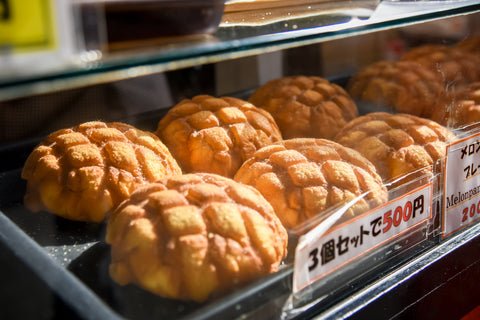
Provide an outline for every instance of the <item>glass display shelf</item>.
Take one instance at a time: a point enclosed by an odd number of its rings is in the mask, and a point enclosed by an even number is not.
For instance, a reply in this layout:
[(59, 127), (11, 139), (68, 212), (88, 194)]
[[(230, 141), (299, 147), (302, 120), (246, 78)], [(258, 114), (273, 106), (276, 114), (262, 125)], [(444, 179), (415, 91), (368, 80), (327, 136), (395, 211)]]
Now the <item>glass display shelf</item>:
[[(377, 274), (377, 280), (369, 283), (351, 282), (349, 292), (331, 304), (320, 299), (298, 310), (298, 315), (280, 316), (282, 303), (287, 299), (291, 274), (290, 269), (285, 269), (262, 282), (261, 286), (250, 287), (236, 295), (222, 299), (211, 305), (207, 305), (189, 314), (188, 307), (180, 319), (202, 319), (206, 320), (223, 318), (240, 319), (312, 319), (320, 320), (341, 319), (458, 319), (478, 305), (478, 295), (480, 291), (476, 281), (480, 275), (480, 225), (476, 224), (447, 239), (434, 247), (423, 251), (415, 258), (394, 268)], [(103, 299), (116, 301), (107, 289), (101, 299), (97, 297), (102, 293), (105, 278), (94, 285), (81, 283), (87, 279), (86, 274), (78, 273), (78, 263), (87, 261), (84, 257), (73, 263), (76, 267), (65, 268), (55, 261), (52, 256), (39, 247), (38, 243), (22, 232), (17, 225), (0, 211), (0, 256), (11, 257), (0, 269), (14, 268), (5, 280), (6, 287), (28, 288), (28, 292), (3, 292), (2, 298), (12, 302), (12, 297), (18, 297), (18, 302), (4, 307), (0, 315), (20, 315), (27, 311), (17, 309), (23, 305), (25, 294), (31, 298), (28, 309), (39, 310), (42, 315), (54, 314), (60, 318), (67, 316), (73, 319), (107, 319), (118, 320), (127, 318), (150, 319), (154, 311), (160, 318), (171, 319), (176, 318), (164, 310), (178, 310), (175, 304), (165, 309), (159, 304), (153, 308), (150, 303), (162, 301), (129, 288), (119, 292), (115, 299), (128, 298), (131, 305), (122, 312), (137, 314), (133, 317), (118, 314)], [(98, 243), (91, 246), (86, 245), (86, 256), (102, 257), (105, 250), (104, 245)], [(105, 274), (105, 263), (101, 260), (87, 270), (99, 269), (91, 277), (96, 279)], [(75, 229), (68, 229), (69, 237), (75, 238)], [(77, 253), (69, 250), (67, 261)], [(6, 206), (3, 198), (1, 205)]]
[[(225, 15), (216, 33), (209, 35), (192, 36), (161, 41), (155, 45), (135, 50), (124, 50), (107, 53), (95, 50), (80, 52), (66, 62), (62, 61), (53, 67), (36, 72), (32, 70), (14, 70), (10, 72), (0, 72), (0, 101), (115, 81), (188, 67), (255, 55), (368, 33), (480, 11), (480, 3), (475, 0), (441, 1), (384, 1), (378, 3), (370, 1), (344, 1), (348, 3), (355, 3), (355, 7), (336, 8), (332, 10), (318, 10), (314, 14), (275, 19), (270, 17), (269, 22), (243, 23), (235, 23)], [(265, 8), (261, 20), (273, 11)]]

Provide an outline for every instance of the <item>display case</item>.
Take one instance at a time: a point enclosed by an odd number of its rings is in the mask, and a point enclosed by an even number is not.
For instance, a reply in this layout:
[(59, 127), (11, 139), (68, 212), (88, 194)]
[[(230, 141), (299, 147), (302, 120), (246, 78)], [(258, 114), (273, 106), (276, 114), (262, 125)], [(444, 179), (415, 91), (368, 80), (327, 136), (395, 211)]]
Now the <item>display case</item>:
[[(445, 155), (430, 164), (433, 174), (413, 173), (384, 183), (389, 199), (346, 221), (347, 213), (364, 195), (330, 209), (328, 213), (288, 232), (288, 254), (276, 271), (219, 296), (200, 302), (164, 298), (132, 284), (120, 285), (108, 273), (112, 260), (106, 223), (72, 221), (42, 210), (33, 214), (24, 204), (27, 182), (20, 176), (29, 154), (51, 133), (89, 121), (120, 122), (154, 133), (160, 120), (180, 101), (199, 95), (228, 96), (247, 101), (256, 89), (273, 79), (296, 75), (321, 77), (342, 88), (362, 69), (380, 61), (398, 61), (412, 49), (424, 46), (455, 46), (465, 40), (480, 37), (480, 4), (476, 1), (324, 1), (253, 1), (200, 2), (209, 19), (201, 31), (170, 35), (146, 33), (136, 40), (108, 40), (109, 15), (116, 11), (101, 1), (72, 1), (72, 6), (50, 2), (56, 17), (58, 49), (26, 58), (8, 43), (0, 43), (5, 49), (0, 54), (0, 103), (0, 247), (2, 263), (2, 306), (0, 314), (1, 319), (123, 319), (306, 319), (363, 319), (424, 318), (467, 319), (478, 305), (476, 280), (480, 274), (480, 241), (476, 198), (478, 129), (475, 122), (460, 127), (445, 123), (455, 136), (444, 149)], [(372, 112), (372, 105), (358, 100), (359, 117)], [(6, 14), (15, 8), (8, 2), (0, 4)], [(448, 80), (443, 89), (450, 92), (457, 82)], [(329, 260), (326, 256), (329, 243), (333, 246)], [(185, 1), (184, 9), (199, 3)], [(473, 57), (480, 55), (479, 43)], [(444, 78), (449, 73), (438, 67)], [(172, 5), (167, 0), (159, 5)]]

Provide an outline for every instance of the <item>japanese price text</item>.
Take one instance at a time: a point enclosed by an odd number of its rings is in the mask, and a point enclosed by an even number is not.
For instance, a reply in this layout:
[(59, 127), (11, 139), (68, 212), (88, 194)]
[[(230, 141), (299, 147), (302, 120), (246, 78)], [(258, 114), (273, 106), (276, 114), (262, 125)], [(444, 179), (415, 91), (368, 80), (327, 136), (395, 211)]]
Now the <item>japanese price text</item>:
[[(414, 226), (431, 217), (432, 184), (428, 184), (386, 204), (362, 215), (356, 219), (345, 223), (324, 234), (301, 236), (296, 251), (294, 267), (294, 291), (298, 292), (309, 284), (317, 280), (348, 262), (372, 250), (382, 244), (394, 238)], [(314, 228), (311, 232), (316, 232)]]
[(443, 212), (442, 236), (445, 237), (476, 221), (480, 218), (480, 205), (477, 197), (480, 193), (480, 133), (461, 140), (449, 145), (447, 148), (446, 164), (444, 173)]

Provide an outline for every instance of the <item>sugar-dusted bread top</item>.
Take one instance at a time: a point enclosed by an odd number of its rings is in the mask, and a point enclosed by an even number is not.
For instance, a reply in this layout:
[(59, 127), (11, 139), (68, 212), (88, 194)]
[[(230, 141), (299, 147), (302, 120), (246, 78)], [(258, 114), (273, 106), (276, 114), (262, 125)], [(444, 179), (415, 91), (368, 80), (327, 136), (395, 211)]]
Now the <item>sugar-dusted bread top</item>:
[(240, 99), (229, 97), (218, 98), (207, 95), (201, 95), (182, 101), (176, 105), (160, 120), (156, 133), (167, 146), (185, 173), (198, 172), (206, 172), (219, 174), (228, 177), (232, 177), (243, 162), (251, 156), (257, 149), (283, 139), (279, 130), (273, 118), (268, 112)]
[(256, 106), (265, 109), (272, 114), (280, 129), (284, 139), (303, 137), (323, 138), (330, 139), (348, 122), (358, 115), (357, 106), (348, 93), (340, 86), (320, 77), (312, 76), (291, 76), (271, 80), (259, 88), (250, 96), (249, 101)]
[(480, 36), (476, 35), (478, 36), (474, 36), (468, 37), (462, 40), (455, 44), (454, 47), (463, 51), (477, 54), (480, 53)]
[(286, 257), (287, 243), (287, 233), (270, 205), (257, 190), (219, 175), (203, 173), (193, 173), (177, 176), (172, 176), (144, 186), (135, 191), (112, 215), (108, 221), (106, 239), (111, 246), (112, 260), (109, 271), (114, 280), (121, 284), (133, 283), (160, 296), (176, 299), (202, 301), (232, 290), (261, 277), (277, 271), (282, 260)]
[(272, 205), (285, 227), (291, 229), (307, 224), (311, 221), (324, 215), (329, 208), (344, 204), (365, 193), (366, 195), (348, 210), (348, 215), (352, 217), (387, 201), (388, 195), (372, 163), (356, 151), (329, 140), (310, 138), (296, 138), (282, 141), (274, 145), (265, 147), (256, 152), (253, 157), (244, 163), (235, 176), (235, 180), (252, 186), (258, 189)]
[(380, 61), (371, 64), (361, 69), (350, 78), (347, 84), (347, 90), (355, 100), (369, 103), (370, 112), (382, 111), (406, 113), (424, 117), (429, 117), (437, 104), (441, 101), (445, 91), (445, 86), (436, 72), (416, 62), (410, 61)]
[(336, 136), (335, 141), (347, 147), (355, 149), (374, 164), (385, 183), (416, 171), (418, 173), (411, 176), (410, 180), (426, 174), (432, 174), (432, 165), (438, 160), (442, 159), (445, 155), (447, 144), (455, 139), (454, 134), (446, 128), (433, 121), (408, 114), (393, 114), (380, 112), (366, 114), (352, 121)]
[(446, 97), (443, 104), (438, 105), (432, 114), (431, 119), (445, 126), (453, 128), (457, 128), (473, 124), (480, 123), (480, 82), (473, 82), (466, 86), (452, 93)]
[(33, 211), (45, 210), (71, 220), (101, 222), (104, 218), (106, 213), (126, 198), (139, 185), (159, 179), (167, 175), (181, 174), (180, 168), (164, 144), (154, 134), (140, 130), (123, 123), (107, 123), (96, 121), (81, 124), (77, 126), (52, 133), (32, 151), (23, 167), (22, 178), (28, 181), (24, 201), (25, 205)]
[(411, 61), (419, 64), (435, 72), (445, 87), (445, 91), (448, 92), (462, 87), (473, 81), (480, 81), (480, 67), (478, 66), (480, 62), (480, 57), (466, 50), (463, 50), (456, 46), (438, 45), (422, 45), (408, 50), (401, 58), (402, 61)]

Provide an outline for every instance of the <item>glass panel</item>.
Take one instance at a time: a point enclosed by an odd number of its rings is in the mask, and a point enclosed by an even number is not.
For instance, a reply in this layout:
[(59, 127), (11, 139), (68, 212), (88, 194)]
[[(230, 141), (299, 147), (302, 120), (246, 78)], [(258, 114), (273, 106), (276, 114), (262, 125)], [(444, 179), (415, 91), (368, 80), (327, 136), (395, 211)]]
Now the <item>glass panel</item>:
[[(308, 6), (313, 13), (306, 14), (297, 8), (298, 14), (291, 18), (284, 18), (291, 11), (285, 12), (285, 8), (259, 9), (256, 16), (257, 22), (249, 23), (234, 22), (234, 13), (226, 11), (217, 32), (211, 35), (201, 35), (183, 38), (175, 38), (136, 50), (123, 50), (116, 52), (106, 52), (99, 50), (84, 51), (67, 60), (59, 59), (57, 64), (45, 71), (36, 72), (32, 69), (20, 69), (0, 74), (0, 101), (28, 95), (44, 93), (102, 83), (188, 67), (243, 57), (311, 44), (413, 24), (480, 10), (480, 4), (476, 1), (382, 1), (375, 8), (375, 1), (354, 1), (360, 5), (356, 8), (340, 7), (329, 8), (324, 2)], [(267, 22), (259, 22), (265, 16), (269, 17)]]

